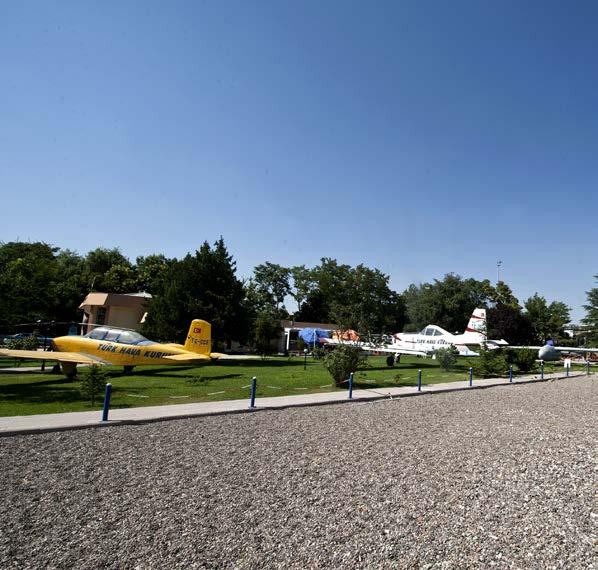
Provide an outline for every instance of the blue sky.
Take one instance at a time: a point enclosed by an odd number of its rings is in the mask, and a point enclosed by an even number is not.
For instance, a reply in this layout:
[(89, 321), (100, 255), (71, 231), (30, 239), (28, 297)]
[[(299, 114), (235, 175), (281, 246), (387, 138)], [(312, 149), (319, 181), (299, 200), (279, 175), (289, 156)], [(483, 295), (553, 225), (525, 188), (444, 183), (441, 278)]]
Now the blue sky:
[(454, 272), (467, 277), (496, 279), (496, 261), (503, 260), (501, 275), (521, 301), (536, 292), (571, 305), (575, 321), (585, 314), (581, 306), (598, 270), (596, 207), (598, 203), (598, 36), (595, 32), (597, 2), (506, 1), (294, 2), (265, 1), (81, 2), (5, 2), (0, 12), (0, 187), (2, 215), (0, 240), (41, 240), (84, 253), (97, 246), (118, 247), (129, 257), (157, 252), (176, 257), (222, 235), (243, 277), (263, 261), (314, 266), (324, 255), (352, 265), (363, 263), (388, 273), (396, 290)]

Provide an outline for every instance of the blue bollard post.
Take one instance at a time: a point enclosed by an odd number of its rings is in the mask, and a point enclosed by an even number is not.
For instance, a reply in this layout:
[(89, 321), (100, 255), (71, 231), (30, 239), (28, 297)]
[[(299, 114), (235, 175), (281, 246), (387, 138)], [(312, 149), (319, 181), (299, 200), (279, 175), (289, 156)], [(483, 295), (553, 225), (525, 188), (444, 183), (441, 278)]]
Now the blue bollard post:
[(256, 391), (257, 378), (253, 376), (251, 383), (251, 387), (250, 404), (249, 408), (252, 409), (256, 407), (255, 405)]
[(509, 382), (512, 383), (513, 381), (513, 371), (512, 366), (513, 365), (509, 366)]
[(422, 382), (422, 369), (418, 370), (418, 379), (417, 390), (421, 392)]
[(350, 373), (349, 379), (348, 380), (349, 384), (349, 388), (348, 399), (352, 399), (353, 389), (353, 373)]
[(108, 419), (112, 386), (110, 383), (109, 383), (106, 384), (104, 402), (102, 416), (102, 421), (107, 423)]
[(469, 386), (472, 387), (473, 383), (473, 369), (471, 366), (469, 369)]
[(542, 360), (540, 364), (541, 368), (541, 380), (545, 379), (544, 378), (544, 361)]

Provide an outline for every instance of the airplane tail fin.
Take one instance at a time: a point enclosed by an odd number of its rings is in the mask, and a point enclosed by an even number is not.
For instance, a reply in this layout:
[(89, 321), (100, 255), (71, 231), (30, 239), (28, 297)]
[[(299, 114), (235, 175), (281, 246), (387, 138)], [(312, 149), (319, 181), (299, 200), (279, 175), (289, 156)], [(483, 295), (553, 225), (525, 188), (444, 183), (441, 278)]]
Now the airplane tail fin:
[(206, 320), (194, 319), (191, 323), (185, 343), (184, 348), (189, 351), (210, 356), (212, 340), (211, 339), (211, 325)]
[(465, 331), (464, 335), (471, 336), (482, 337), (482, 340), (486, 340), (487, 331), (486, 322), (486, 310), (482, 308), (475, 308), (471, 316)]

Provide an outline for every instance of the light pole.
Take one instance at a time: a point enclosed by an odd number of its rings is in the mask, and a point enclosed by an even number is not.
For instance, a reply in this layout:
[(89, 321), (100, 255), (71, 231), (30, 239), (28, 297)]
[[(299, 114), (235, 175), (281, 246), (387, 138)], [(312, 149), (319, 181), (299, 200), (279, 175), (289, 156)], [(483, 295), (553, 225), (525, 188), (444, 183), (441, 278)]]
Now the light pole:
[(306, 365), (308, 349), (306, 347), (304, 350), (304, 370), (306, 370)]

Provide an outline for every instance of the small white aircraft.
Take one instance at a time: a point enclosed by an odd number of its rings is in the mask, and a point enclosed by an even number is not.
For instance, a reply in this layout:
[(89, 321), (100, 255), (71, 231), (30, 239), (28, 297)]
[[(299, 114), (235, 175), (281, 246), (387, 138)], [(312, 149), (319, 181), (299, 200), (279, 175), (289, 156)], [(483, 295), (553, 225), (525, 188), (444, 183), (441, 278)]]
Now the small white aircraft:
[(431, 354), (438, 349), (453, 346), (458, 350), (460, 356), (478, 356), (479, 354), (468, 347), (473, 346), (479, 346), (484, 344), (490, 348), (495, 348), (509, 344), (504, 340), (488, 340), (486, 333), (486, 310), (481, 308), (475, 308), (470, 318), (464, 333), (460, 334), (453, 334), (436, 325), (428, 325), (420, 333), (397, 333), (393, 335), (389, 348), (393, 349), (399, 354), (406, 350), (414, 351), (426, 356)]
[(490, 348), (496, 348), (509, 344), (504, 340), (488, 340), (486, 334), (486, 309), (478, 308), (473, 311), (464, 334), (453, 334), (436, 325), (428, 325), (420, 333), (397, 333), (392, 336), (390, 343), (379, 345), (374, 345), (370, 343), (355, 341), (342, 341), (328, 338), (326, 344), (346, 344), (353, 345), (365, 350), (389, 353), (395, 355), (387, 357), (387, 362), (390, 366), (394, 361), (399, 361), (401, 355), (429, 356), (439, 349), (454, 346), (458, 351), (460, 356), (478, 356), (479, 354), (468, 347), (471, 346), (479, 346), (483, 344)]

